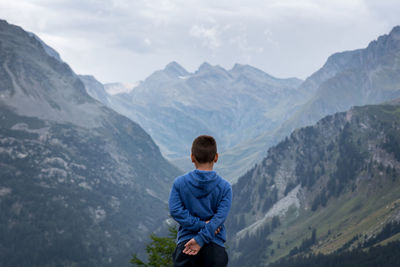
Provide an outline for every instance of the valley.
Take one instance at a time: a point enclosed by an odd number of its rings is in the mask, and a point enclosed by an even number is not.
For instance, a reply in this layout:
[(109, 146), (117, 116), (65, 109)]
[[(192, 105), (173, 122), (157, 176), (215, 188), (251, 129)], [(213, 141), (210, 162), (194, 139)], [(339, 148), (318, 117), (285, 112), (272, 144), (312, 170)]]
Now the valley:
[(189, 159), (191, 142), (199, 134), (215, 135), (220, 155), (216, 170), (233, 184), (233, 205), (227, 222), (230, 266), (265, 266), (304, 259), (317, 254), (341, 256), (352, 251), (366, 253), (379, 245), (389, 248), (396, 245), (400, 237), (397, 225), (400, 220), (400, 27), (394, 27), (390, 33), (380, 36), (365, 48), (332, 54), (322, 67), (303, 81), (296, 78), (276, 78), (250, 65), (236, 64), (230, 70), (204, 63), (191, 73), (174, 61), (141, 82), (101, 84), (93, 75), (77, 75), (58, 53), (34, 34), (0, 20), (0, 194), (0, 232), (3, 238), (0, 242), (0, 266), (127, 266), (132, 252), (144, 255), (144, 247), (151, 233), (163, 233), (170, 224), (167, 208), (167, 199), (173, 179), (193, 167)]

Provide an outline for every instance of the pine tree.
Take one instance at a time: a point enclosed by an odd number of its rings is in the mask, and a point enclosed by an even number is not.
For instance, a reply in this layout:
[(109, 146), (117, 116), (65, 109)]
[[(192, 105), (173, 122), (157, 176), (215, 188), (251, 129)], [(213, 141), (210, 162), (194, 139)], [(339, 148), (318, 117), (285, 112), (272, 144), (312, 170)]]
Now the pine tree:
[(176, 246), (175, 242), (177, 235), (177, 229), (173, 227), (170, 227), (169, 230), (170, 233), (168, 237), (159, 237), (152, 233), (150, 237), (152, 241), (146, 246), (146, 252), (148, 256), (148, 264), (139, 259), (135, 253), (130, 261), (133, 266), (154, 267), (170, 267), (173, 265), (172, 260), (172, 254), (174, 251)]

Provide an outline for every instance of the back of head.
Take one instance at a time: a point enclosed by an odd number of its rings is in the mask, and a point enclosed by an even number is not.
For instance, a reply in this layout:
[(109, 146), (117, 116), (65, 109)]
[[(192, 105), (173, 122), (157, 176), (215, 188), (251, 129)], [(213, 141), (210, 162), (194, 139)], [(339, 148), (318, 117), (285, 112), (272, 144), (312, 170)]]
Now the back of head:
[(196, 138), (193, 142), (191, 151), (193, 155), (198, 163), (206, 163), (213, 162), (217, 152), (217, 147), (215, 139), (211, 136), (205, 135), (201, 135)]

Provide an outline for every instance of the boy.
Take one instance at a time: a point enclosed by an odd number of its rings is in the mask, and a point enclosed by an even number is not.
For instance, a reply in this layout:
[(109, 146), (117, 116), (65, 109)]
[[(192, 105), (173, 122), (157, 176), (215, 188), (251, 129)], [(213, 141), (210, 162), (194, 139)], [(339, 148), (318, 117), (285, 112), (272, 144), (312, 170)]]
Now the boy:
[(180, 225), (177, 238), (177, 246), (173, 254), (173, 259), (174, 267), (186, 266), (217, 267), (227, 266), (228, 261), (228, 257), (223, 244), (226, 240), (226, 234), (224, 223), (231, 206), (232, 192), (231, 185), (217, 174), (213, 169), (213, 165), (217, 162), (218, 156), (216, 142), (212, 136), (203, 135), (196, 138), (193, 142), (191, 152), (191, 159), (194, 164), (196, 169), (186, 174), (175, 179), (170, 195), (169, 202), (169, 206), (170, 214)]

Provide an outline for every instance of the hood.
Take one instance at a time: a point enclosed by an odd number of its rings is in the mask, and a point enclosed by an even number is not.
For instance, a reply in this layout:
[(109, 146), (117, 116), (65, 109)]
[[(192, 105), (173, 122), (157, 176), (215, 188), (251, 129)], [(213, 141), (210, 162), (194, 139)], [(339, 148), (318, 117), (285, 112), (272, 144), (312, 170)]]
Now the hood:
[(215, 171), (207, 171), (197, 170), (197, 169), (189, 173), (189, 175), (185, 177), (185, 183), (196, 198), (201, 198), (207, 196), (217, 185), (220, 181), (221, 178), (219, 177)]

